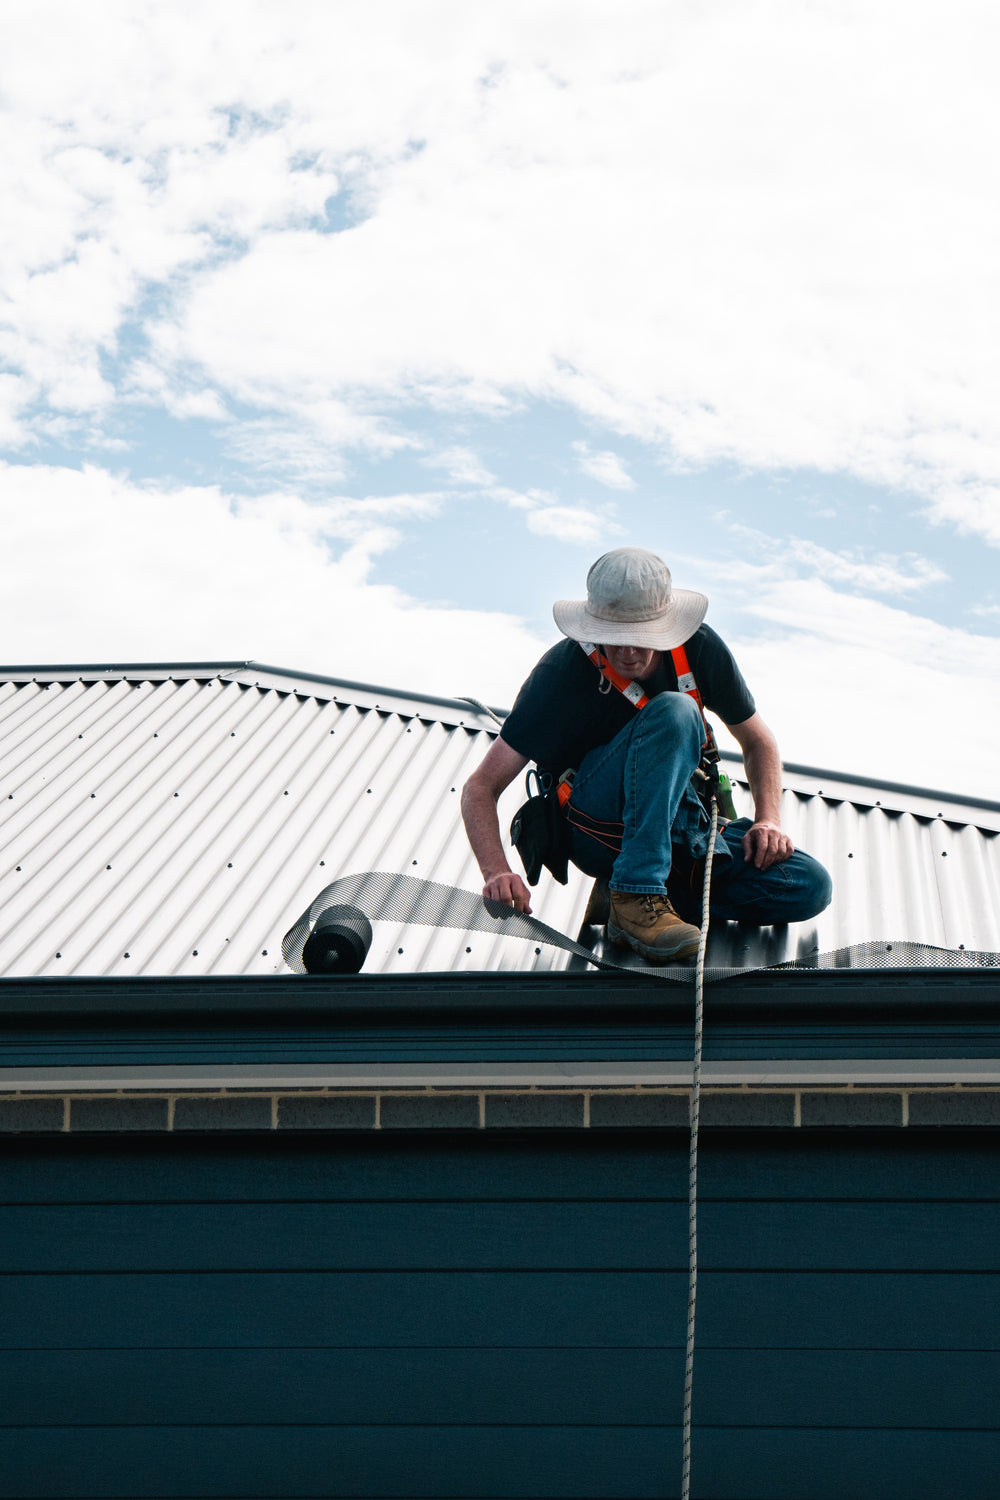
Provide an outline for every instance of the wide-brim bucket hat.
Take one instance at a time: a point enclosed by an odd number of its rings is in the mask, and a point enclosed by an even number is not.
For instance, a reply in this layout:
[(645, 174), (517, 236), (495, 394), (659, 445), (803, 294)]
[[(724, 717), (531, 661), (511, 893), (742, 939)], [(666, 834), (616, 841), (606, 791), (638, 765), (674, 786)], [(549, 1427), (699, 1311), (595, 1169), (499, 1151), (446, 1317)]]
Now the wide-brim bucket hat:
[(602, 645), (629, 645), (647, 649), (670, 650), (685, 643), (700, 626), (708, 609), (708, 598), (699, 592), (674, 588), (668, 566), (656, 554), (639, 548), (627, 547), (612, 550), (598, 559), (587, 574), (587, 601), (557, 601), (553, 608), (554, 620), (562, 633), (573, 640)]

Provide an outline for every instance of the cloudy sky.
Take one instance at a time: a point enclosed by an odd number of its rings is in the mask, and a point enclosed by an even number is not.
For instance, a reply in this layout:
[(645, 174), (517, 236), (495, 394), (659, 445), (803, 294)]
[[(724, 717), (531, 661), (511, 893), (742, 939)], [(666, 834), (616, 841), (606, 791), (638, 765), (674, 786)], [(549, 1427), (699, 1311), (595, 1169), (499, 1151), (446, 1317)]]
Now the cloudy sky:
[(1000, 799), (1000, 211), (996, 183), (998, 18), (990, 0), (262, 0), (5, 1), (1, 23), (0, 399), (3, 659), (11, 664), (247, 659), (384, 685), (508, 702), (553, 633), (551, 600), (582, 597), (588, 564), (607, 547), (631, 543), (661, 552), (680, 584), (703, 589), (788, 760)]

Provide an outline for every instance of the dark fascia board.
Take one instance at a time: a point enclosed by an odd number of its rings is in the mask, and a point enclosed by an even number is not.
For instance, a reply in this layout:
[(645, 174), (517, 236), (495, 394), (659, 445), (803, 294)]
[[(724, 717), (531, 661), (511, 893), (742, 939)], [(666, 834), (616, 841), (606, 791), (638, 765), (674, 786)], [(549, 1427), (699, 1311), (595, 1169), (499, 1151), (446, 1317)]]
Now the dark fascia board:
[[(691, 1060), (693, 1043), (694, 986), (638, 975), (467, 973), (402, 976), (198, 978), (7, 979), (0, 982), (0, 1062), (11, 1075), (35, 1068), (62, 1070), (152, 1066), (268, 1069), (295, 1064), (321, 1070), (347, 1066), (445, 1068), (453, 1082), (466, 1067), (556, 1067), (560, 1078), (591, 1062), (633, 1069)], [(1000, 986), (997, 971), (753, 971), (706, 986), (704, 1049), (706, 1063), (782, 1062), (850, 1068), (854, 1059), (879, 1060), (880, 1066), (920, 1064), (996, 1068), (1000, 1059)]]
[[(0, 1025), (3, 1021), (95, 1017), (179, 1019), (268, 1018), (277, 1023), (288, 1017), (326, 1018), (331, 1024), (374, 1015), (447, 1018), (474, 1028), (486, 1018), (519, 1016), (566, 1026), (597, 1019), (642, 1020), (693, 1014), (694, 983), (626, 973), (463, 972), (404, 975), (296, 976), (33, 977), (0, 979)], [(956, 968), (937, 969), (831, 970), (780, 969), (743, 971), (705, 982), (706, 1014), (773, 1028), (785, 1017), (843, 1018), (928, 1019), (939, 1013), (950, 1022), (961, 1012), (1000, 1019), (1000, 969)]]

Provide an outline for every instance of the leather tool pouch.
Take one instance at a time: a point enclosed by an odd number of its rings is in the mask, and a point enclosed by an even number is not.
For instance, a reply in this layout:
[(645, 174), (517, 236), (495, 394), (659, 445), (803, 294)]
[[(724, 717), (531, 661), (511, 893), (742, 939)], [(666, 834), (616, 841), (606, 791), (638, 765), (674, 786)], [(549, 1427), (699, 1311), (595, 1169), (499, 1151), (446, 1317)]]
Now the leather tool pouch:
[(526, 787), (530, 795), (532, 777), (538, 790), (518, 810), (511, 823), (510, 838), (522, 861), (529, 886), (537, 885), (542, 867), (547, 869), (558, 882), (565, 885), (568, 881), (569, 829), (554, 786), (547, 791), (542, 790), (542, 783), (536, 771), (530, 769), (526, 778)]

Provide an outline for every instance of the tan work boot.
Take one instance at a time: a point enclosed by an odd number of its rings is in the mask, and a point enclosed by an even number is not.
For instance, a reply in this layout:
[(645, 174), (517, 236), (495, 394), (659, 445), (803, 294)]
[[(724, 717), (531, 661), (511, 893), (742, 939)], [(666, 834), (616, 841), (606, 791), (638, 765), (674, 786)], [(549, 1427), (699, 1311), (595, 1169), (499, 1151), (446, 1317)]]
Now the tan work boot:
[(686, 922), (677, 914), (666, 895), (624, 892), (611, 890), (607, 932), (609, 940), (617, 946), (629, 946), (652, 964), (665, 964), (690, 961), (696, 957), (700, 939), (700, 928)]

